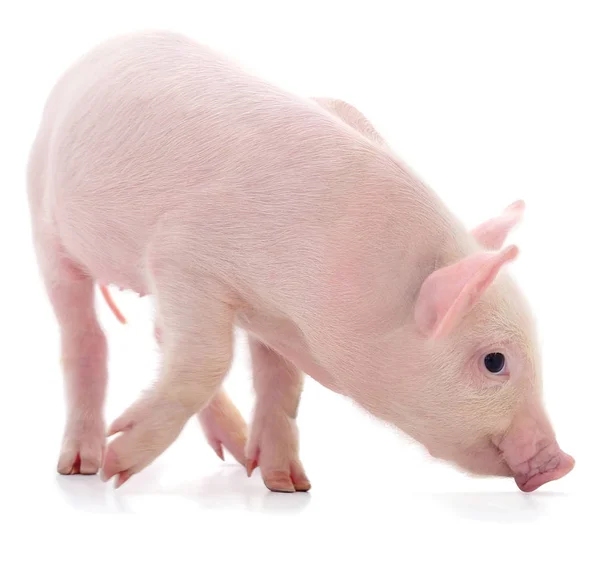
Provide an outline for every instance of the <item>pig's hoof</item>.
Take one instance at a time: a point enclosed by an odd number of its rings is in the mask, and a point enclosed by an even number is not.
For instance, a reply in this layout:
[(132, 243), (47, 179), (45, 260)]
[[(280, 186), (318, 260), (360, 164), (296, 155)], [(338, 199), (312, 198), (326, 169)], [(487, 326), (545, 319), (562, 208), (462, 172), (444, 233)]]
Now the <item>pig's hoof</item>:
[(291, 464), (289, 471), (285, 470), (265, 470), (262, 474), (265, 486), (270, 490), (276, 492), (306, 492), (310, 490), (311, 485), (300, 463)]
[(298, 436), (295, 419), (291, 418), (281, 411), (273, 411), (265, 412), (258, 409), (254, 419), (250, 441), (247, 451), (247, 460), (246, 464), (248, 476), (259, 465), (265, 486), (272, 491), (283, 492), (306, 491), (310, 490), (311, 485), (298, 456)]
[(61, 449), (57, 469), (59, 473), (64, 475), (81, 474), (89, 475), (96, 474), (100, 468), (102, 460), (105, 443), (105, 436), (102, 424), (95, 427), (78, 426), (72, 427), (67, 427)]
[(108, 432), (109, 436), (120, 432), (119, 436), (108, 445), (104, 458), (101, 475), (104, 481), (109, 481), (112, 477), (117, 476), (115, 487), (119, 487), (124, 483), (134, 474), (139, 472), (155, 460), (177, 437), (183, 428), (188, 417), (176, 404), (154, 398), (141, 400), (135, 404), (113, 423)]
[[(265, 485), (270, 491), (286, 493), (301, 492), (306, 492), (311, 489), (311, 485), (300, 462), (297, 460), (291, 462), (289, 469), (277, 469), (261, 467), (262, 477)], [(247, 460), (247, 471), (249, 477), (258, 464), (256, 460)]]

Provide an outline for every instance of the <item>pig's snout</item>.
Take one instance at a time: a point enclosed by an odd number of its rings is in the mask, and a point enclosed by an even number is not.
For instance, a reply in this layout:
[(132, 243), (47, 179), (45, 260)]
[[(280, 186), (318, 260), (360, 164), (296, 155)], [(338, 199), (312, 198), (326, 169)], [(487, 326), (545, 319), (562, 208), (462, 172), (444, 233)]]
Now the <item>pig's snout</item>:
[(560, 449), (553, 432), (546, 418), (541, 414), (536, 414), (532, 416), (519, 418), (511, 430), (498, 444), (500, 450), (506, 463), (511, 471), (517, 485), (521, 491), (532, 492), (544, 484), (561, 478), (568, 474), (575, 466), (575, 459)]
[(557, 445), (553, 444), (541, 451), (528, 461), (514, 468), (515, 474), (515, 481), (520, 490), (526, 492), (532, 492), (544, 484), (561, 478), (568, 474), (575, 466), (575, 460), (571, 456), (559, 449)]

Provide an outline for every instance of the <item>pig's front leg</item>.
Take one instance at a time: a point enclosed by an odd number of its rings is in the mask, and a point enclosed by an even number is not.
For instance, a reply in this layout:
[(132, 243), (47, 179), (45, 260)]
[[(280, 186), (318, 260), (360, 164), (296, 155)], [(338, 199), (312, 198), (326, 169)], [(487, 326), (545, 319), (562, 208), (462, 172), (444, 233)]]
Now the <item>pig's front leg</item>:
[(155, 385), (117, 419), (109, 429), (109, 435), (121, 434), (108, 445), (102, 469), (105, 481), (117, 475), (116, 487), (122, 485), (127, 479), (147, 466), (174, 442), (191, 416), (204, 408), (216, 394), (230, 366), (233, 346), (233, 310), (224, 300), (226, 293), (208, 279), (192, 278), (166, 263), (161, 268), (160, 274), (155, 276), (156, 305), (160, 318), (163, 356), (159, 378)]
[[(245, 450), (247, 439), (247, 427), (243, 417), (224, 391), (220, 390), (206, 407), (196, 414), (208, 442), (220, 459), (224, 460), (223, 446), (227, 449), (240, 464), (245, 465)], [(160, 328), (157, 324), (154, 330), (154, 334), (157, 344), (162, 348), (162, 336)]]
[(298, 433), (296, 423), (296, 417), (302, 386), (302, 374), (295, 366), (259, 341), (250, 336), (249, 341), (252, 360), (254, 383), (257, 398), (247, 453), (247, 467), (249, 476), (255, 467), (259, 466), (266, 487), (273, 491), (285, 492), (306, 491), (310, 490), (310, 484), (298, 456)]
[(98, 321), (94, 307), (94, 282), (83, 269), (70, 259), (52, 232), (37, 224), (34, 229), (36, 253), (48, 295), (60, 328), (62, 365), (65, 385), (67, 411), (66, 424), (57, 469), (60, 474), (96, 474), (100, 467), (105, 443), (103, 411), (107, 379), (107, 341)]
[(197, 416), (209, 444), (223, 461), (224, 460), (223, 447), (227, 449), (240, 464), (245, 465), (245, 450), (247, 439), (247, 428), (246, 423), (238, 410), (222, 389), (217, 393), (208, 406), (199, 412)]

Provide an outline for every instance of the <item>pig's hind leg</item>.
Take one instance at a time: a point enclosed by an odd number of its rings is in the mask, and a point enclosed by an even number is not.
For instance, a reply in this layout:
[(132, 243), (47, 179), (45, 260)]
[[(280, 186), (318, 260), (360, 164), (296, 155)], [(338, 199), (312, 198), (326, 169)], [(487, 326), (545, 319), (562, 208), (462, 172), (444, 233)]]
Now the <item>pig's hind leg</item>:
[(34, 221), (34, 242), (39, 265), (47, 292), (60, 328), (62, 365), (65, 384), (67, 412), (66, 424), (57, 469), (60, 474), (95, 474), (101, 465), (105, 441), (103, 410), (107, 380), (107, 342), (97, 318), (94, 306), (94, 281), (85, 271), (70, 259), (53, 233)]
[(302, 387), (302, 374), (294, 365), (250, 335), (249, 340), (252, 362), (256, 402), (249, 443), (247, 449), (247, 467), (249, 476), (255, 467), (259, 465), (265, 485), (271, 490), (282, 492), (309, 491), (310, 484), (298, 455), (298, 432), (296, 424), (296, 418)]

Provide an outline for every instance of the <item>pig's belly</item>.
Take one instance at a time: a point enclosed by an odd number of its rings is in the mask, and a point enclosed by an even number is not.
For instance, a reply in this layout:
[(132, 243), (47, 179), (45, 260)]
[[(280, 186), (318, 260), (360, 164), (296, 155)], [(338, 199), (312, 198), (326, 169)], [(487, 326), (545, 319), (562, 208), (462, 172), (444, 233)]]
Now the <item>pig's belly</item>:
[(296, 366), (300, 370), (331, 390), (339, 392), (339, 386), (332, 374), (319, 365), (309, 351), (306, 341), (302, 333), (294, 323), (286, 319), (263, 314), (250, 310), (238, 312), (235, 324), (271, 348)]
[(80, 248), (77, 241), (71, 248), (68, 243), (64, 247), (70, 257), (76, 261), (99, 286), (114, 286), (121, 290), (135, 292), (142, 298), (151, 292), (146, 277), (146, 272), (140, 260), (141, 256), (128, 255), (119, 249), (113, 251), (104, 249)]

